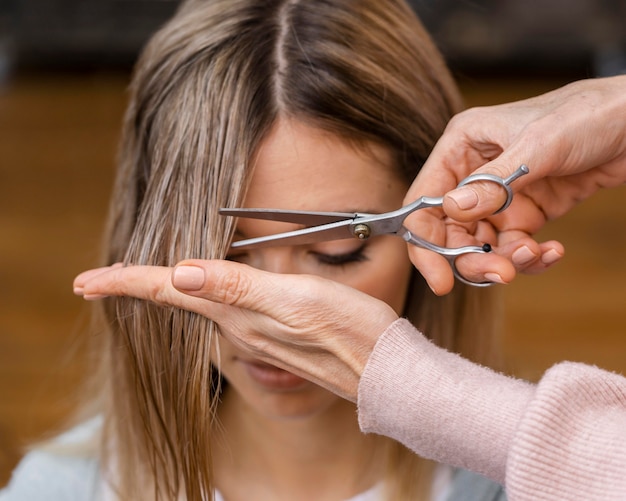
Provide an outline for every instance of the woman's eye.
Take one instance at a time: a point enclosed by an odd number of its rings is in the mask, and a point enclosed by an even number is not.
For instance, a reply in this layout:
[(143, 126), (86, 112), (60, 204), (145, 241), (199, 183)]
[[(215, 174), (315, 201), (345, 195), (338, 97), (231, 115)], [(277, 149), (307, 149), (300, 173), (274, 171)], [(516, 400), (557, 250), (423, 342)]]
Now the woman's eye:
[(310, 251), (311, 253), (321, 264), (333, 266), (340, 266), (352, 263), (367, 261), (368, 259), (364, 252), (365, 246), (362, 246), (355, 250), (347, 253), (337, 254), (330, 254), (314, 251)]

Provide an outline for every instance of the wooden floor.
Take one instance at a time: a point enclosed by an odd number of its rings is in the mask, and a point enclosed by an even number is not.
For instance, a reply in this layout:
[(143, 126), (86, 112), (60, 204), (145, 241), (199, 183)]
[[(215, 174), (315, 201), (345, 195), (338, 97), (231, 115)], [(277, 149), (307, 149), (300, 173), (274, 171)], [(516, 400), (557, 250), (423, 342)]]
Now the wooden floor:
[[(97, 249), (114, 167), (115, 149), (125, 101), (126, 74), (94, 74), (77, 76), (19, 78), (0, 90), (0, 486), (21, 454), (21, 447), (61, 421), (71, 407), (73, 391), (89, 368), (84, 356), (84, 331), (88, 315), (88, 306), (71, 292), (72, 277), (97, 263)], [(551, 224), (543, 232), (543, 237), (560, 239), (566, 246), (567, 258), (543, 277), (521, 277), (513, 284), (502, 289), (507, 303), (506, 355), (513, 373), (533, 380), (549, 365), (561, 359), (580, 360), (626, 373), (626, 258), (626, 186), (596, 196), (562, 220)], [(559, 86), (563, 81), (527, 81), (467, 80), (461, 85), (469, 105), (492, 104), (527, 97)]]

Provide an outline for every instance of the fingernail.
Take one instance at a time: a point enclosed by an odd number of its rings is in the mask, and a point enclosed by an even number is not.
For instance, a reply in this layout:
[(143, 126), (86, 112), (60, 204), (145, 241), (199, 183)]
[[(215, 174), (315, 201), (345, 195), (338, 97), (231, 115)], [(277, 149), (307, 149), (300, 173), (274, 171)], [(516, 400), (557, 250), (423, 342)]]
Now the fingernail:
[(73, 288), (73, 293), (76, 295), (82, 296), (83, 294), (83, 290), (85, 290), (81, 287), (76, 286), (76, 287)]
[(483, 276), (490, 282), (496, 283), (503, 284), (505, 283), (501, 276), (499, 274), (493, 273), (487, 273)]
[(543, 264), (547, 265), (551, 265), (555, 263), (560, 260), (563, 256), (555, 250), (551, 249), (544, 254), (542, 255), (541, 260)]
[(527, 246), (523, 246), (516, 250), (512, 255), (512, 260), (514, 264), (521, 265), (527, 264), (537, 258), (537, 255), (531, 251), (531, 249)]
[(174, 270), (172, 278), (172, 283), (176, 288), (193, 291), (199, 290), (204, 284), (205, 278), (203, 269), (195, 266), (183, 266), (179, 266)]
[(450, 192), (447, 196), (451, 198), (455, 202), (459, 209), (464, 210), (470, 209), (476, 206), (479, 200), (478, 195), (474, 189), (466, 187), (457, 189)]

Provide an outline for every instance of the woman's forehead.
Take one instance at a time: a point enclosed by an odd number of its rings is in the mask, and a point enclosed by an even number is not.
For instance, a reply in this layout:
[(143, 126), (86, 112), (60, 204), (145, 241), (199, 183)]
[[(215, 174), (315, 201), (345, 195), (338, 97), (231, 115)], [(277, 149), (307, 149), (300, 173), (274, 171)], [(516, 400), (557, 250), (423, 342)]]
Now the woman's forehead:
[(255, 168), (245, 205), (251, 207), (300, 208), (314, 210), (312, 206), (336, 210), (353, 208), (361, 206), (397, 205), (408, 188), (393, 169), (391, 152), (379, 145), (372, 143), (358, 145), (338, 136), (295, 120), (279, 120), (259, 147), (255, 160)]

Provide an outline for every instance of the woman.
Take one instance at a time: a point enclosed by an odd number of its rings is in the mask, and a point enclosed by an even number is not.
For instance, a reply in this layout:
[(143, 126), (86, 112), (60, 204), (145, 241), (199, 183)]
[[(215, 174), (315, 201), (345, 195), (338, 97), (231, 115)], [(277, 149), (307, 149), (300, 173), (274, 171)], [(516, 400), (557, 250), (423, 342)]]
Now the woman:
[[(399, 2), (215, 0), (187, 2), (147, 46), (136, 67), (123, 134), (119, 171), (112, 200), (106, 261), (169, 266), (185, 258), (229, 258), (271, 271), (320, 275), (351, 286), (384, 301), (394, 315), (405, 314), (440, 345), (492, 366), (493, 305), (491, 291), (461, 287), (445, 299), (436, 297), (412, 268), (402, 239), (381, 236), (364, 244), (356, 240), (228, 253), (231, 240), (275, 232), (279, 223), (233, 221), (218, 215), (218, 207), (263, 206), (297, 209), (381, 212), (397, 208), (450, 117), (460, 108), (459, 96), (441, 58), (407, 4)], [(101, 410), (103, 419), (98, 476), (119, 499), (137, 499), (267, 499), (449, 499), (475, 492), (474, 499), (498, 499), (500, 487), (427, 463), (391, 439), (360, 434), (354, 405), (292, 374), (248, 356), (219, 335), (216, 326), (203, 316), (119, 297), (104, 304)]]

